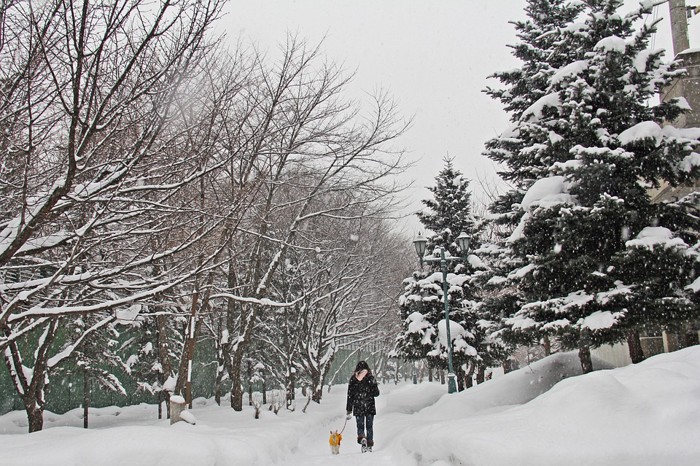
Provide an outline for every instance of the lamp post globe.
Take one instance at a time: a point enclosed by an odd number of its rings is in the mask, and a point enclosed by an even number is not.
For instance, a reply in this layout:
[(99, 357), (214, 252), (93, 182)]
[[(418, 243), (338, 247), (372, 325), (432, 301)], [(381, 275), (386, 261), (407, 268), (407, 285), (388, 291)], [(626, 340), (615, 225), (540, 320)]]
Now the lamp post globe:
[(458, 237), (456, 239), (457, 244), (460, 249), (462, 253), (462, 255), (466, 255), (467, 250), (468, 251), (470, 243), (470, 238), (463, 230)]
[(419, 233), (413, 242), (416, 252), (420, 260), (422, 261), (424, 255), (427, 247), (427, 239), (424, 237)]

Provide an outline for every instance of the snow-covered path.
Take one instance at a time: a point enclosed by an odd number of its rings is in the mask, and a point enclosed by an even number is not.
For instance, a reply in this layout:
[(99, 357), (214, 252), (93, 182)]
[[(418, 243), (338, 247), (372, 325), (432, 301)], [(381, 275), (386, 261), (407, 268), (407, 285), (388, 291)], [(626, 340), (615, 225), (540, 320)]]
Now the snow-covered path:
[[(446, 388), (438, 384), (424, 384), (417, 386), (403, 384), (399, 386), (389, 385), (381, 385), (381, 395), (377, 399), (378, 414), (375, 419), (374, 431), (375, 445), (371, 453), (362, 453), (360, 447), (356, 442), (356, 430), (354, 417), (345, 423), (344, 414), (346, 385), (335, 387), (331, 392), (324, 395), (323, 404), (328, 415), (324, 422), (312, 427), (308, 435), (302, 436), (296, 453), (284, 459), (284, 464), (293, 466), (318, 465), (332, 464), (341, 466), (362, 463), (377, 465), (411, 464), (398, 460), (402, 453), (401, 440), (406, 432), (417, 421), (410, 418), (412, 414), (432, 404), (446, 394)], [(343, 439), (339, 455), (332, 457), (328, 440), (331, 430), (342, 430), (344, 425)]]
[(61, 415), (45, 413), (45, 430), (27, 436), (24, 412), (13, 412), (0, 417), (0, 464), (16, 466), (123, 466), (228, 466), (392, 465), (411, 466), (442, 466), (462, 464), (489, 466), (543, 466), (566, 465), (656, 466), (660, 464), (695, 466), (700, 455), (700, 397), (700, 345), (673, 353), (657, 356), (637, 365), (576, 376), (581, 371), (575, 353), (557, 354), (515, 372), (494, 379), (459, 394), (447, 395), (445, 387), (437, 383), (382, 385), (375, 423), (375, 452), (362, 454), (355, 440), (354, 418), (346, 427), (340, 455), (332, 456), (328, 442), (329, 430), (343, 428), (346, 385), (335, 386), (319, 404), (311, 403), (305, 413), (300, 412), (304, 400), (300, 400), (297, 411), (262, 412), (260, 419), (254, 419), (252, 407), (236, 413), (227, 405), (217, 406), (212, 400), (196, 399), (192, 412), (197, 420), (196, 426), (156, 419), (155, 405), (91, 409), (89, 430), (82, 429), (81, 409)]

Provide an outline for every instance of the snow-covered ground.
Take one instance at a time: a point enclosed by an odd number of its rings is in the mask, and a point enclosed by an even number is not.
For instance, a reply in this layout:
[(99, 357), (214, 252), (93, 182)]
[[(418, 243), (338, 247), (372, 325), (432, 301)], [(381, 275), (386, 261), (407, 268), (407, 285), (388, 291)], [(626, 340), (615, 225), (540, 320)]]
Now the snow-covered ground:
[(81, 429), (80, 409), (61, 415), (45, 413), (45, 430), (28, 436), (24, 412), (15, 412), (0, 417), (0, 463), (10, 465), (273, 465), (454, 465), (695, 465), (700, 464), (700, 346), (656, 356), (638, 365), (579, 376), (578, 362), (574, 353), (554, 355), (518, 371), (497, 378), (459, 394), (445, 395), (445, 387), (435, 383), (382, 385), (375, 427), (375, 452), (362, 454), (354, 440), (354, 419), (346, 425), (340, 456), (332, 456), (327, 442), (330, 429), (343, 429), (346, 386), (334, 386), (319, 405), (312, 403), (306, 413), (281, 411), (279, 415), (266, 411), (255, 421), (251, 407), (239, 414), (210, 400), (197, 399), (192, 411), (198, 422), (194, 425), (157, 420), (154, 405), (91, 409), (90, 430)]

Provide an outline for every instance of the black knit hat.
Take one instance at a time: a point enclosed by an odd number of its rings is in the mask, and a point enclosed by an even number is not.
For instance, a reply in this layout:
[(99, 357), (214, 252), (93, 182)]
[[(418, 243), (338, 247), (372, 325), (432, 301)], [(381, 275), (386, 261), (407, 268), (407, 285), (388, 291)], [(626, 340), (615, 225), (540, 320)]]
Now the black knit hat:
[(359, 361), (357, 365), (355, 371), (355, 372), (359, 372), (362, 370), (367, 370), (369, 371), (370, 369), (366, 361)]

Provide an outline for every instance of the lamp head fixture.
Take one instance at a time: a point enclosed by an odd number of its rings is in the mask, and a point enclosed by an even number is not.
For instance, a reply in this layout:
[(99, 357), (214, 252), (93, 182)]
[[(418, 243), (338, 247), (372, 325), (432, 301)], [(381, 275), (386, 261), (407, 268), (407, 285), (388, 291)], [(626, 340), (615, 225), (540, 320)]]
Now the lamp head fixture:
[(413, 241), (417, 255), (418, 255), (419, 259), (422, 259), (426, 251), (427, 239), (423, 237), (419, 232), (415, 240)]
[(467, 255), (466, 254), (469, 248), (470, 242), (470, 238), (464, 231), (460, 233), (460, 234), (456, 239), (457, 244), (459, 247), (463, 255)]

